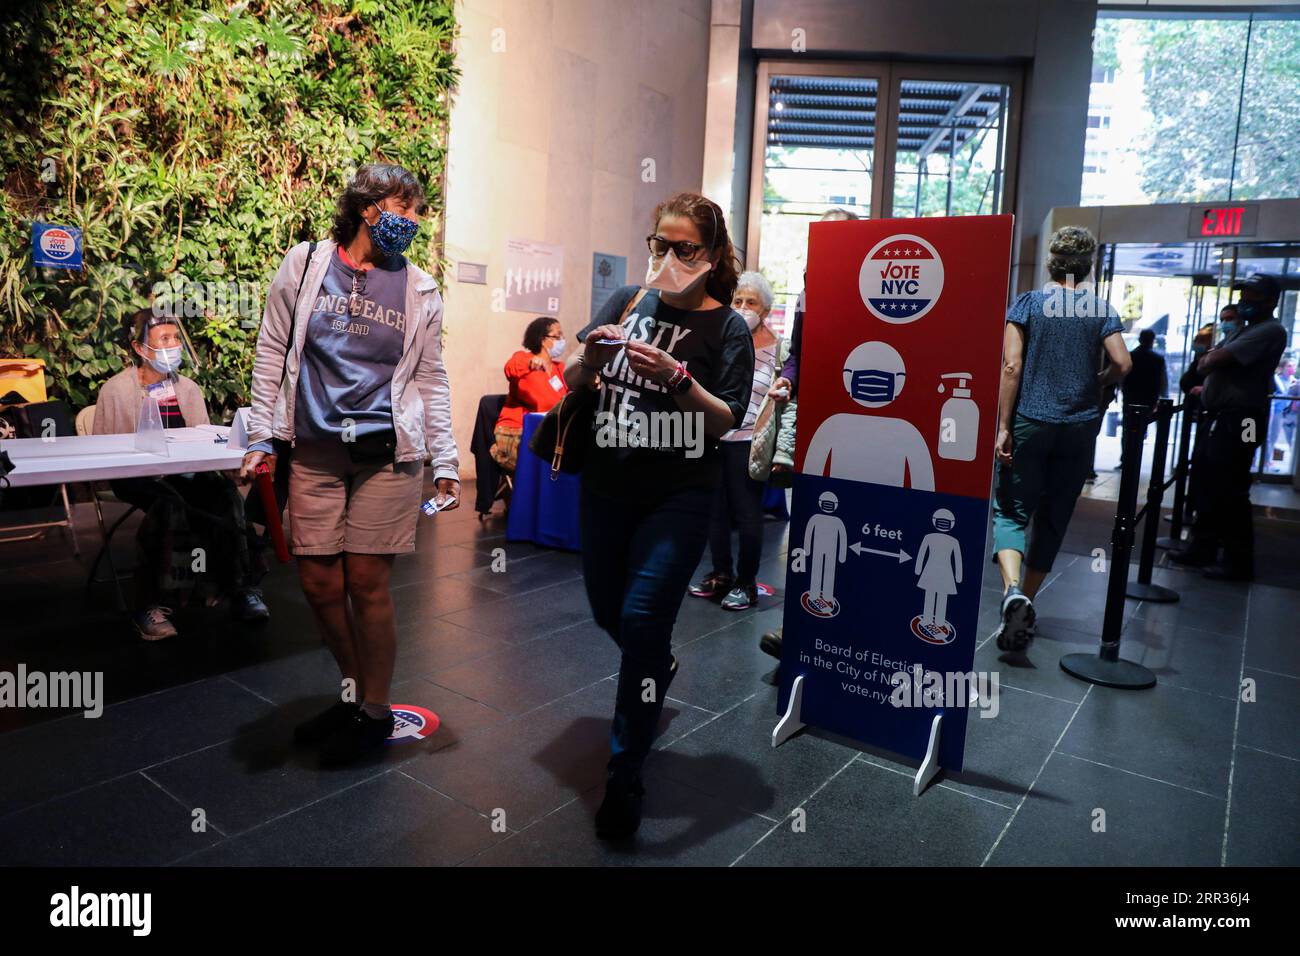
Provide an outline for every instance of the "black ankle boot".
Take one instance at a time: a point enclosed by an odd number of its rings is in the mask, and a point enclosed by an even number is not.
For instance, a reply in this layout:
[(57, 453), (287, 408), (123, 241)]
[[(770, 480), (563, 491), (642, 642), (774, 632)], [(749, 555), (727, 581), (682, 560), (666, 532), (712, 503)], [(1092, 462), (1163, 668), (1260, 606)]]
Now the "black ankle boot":
[(612, 772), (608, 776), (604, 799), (596, 815), (596, 829), (598, 838), (609, 840), (625, 839), (632, 836), (640, 826), (644, 788), (639, 776), (629, 778)]

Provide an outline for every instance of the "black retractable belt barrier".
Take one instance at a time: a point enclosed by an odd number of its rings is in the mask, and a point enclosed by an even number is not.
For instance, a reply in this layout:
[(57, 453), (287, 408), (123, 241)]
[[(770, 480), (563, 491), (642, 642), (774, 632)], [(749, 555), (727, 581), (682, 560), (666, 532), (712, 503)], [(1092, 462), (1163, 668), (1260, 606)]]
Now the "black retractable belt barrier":
[(1175, 408), (1171, 399), (1158, 400), (1155, 412), (1156, 438), (1146, 503), (1142, 509), (1143, 537), (1137, 580), (1128, 583), (1126, 595), (1131, 598), (1159, 603), (1171, 603), (1179, 600), (1179, 594), (1172, 589), (1151, 582), (1161, 509), (1165, 492), (1171, 482), (1165, 482), (1165, 467), (1172, 414)]
[(1098, 654), (1075, 653), (1061, 657), (1060, 667), (1069, 674), (1093, 684), (1122, 689), (1145, 689), (1155, 685), (1156, 677), (1150, 670), (1137, 663), (1121, 659), (1119, 652), (1125, 605), (1125, 594), (1134, 535), (1136, 505), (1143, 438), (1151, 409), (1143, 406), (1130, 406), (1129, 413), (1124, 416), (1122, 435), (1123, 451), (1119, 498), (1112, 536), (1112, 550), (1101, 642)]
[(1183, 546), (1182, 535), (1187, 505), (1187, 492), (1189, 485), (1191, 463), (1192, 429), (1198, 418), (1198, 414), (1185, 399), (1181, 409), (1181, 414), (1178, 450), (1174, 476), (1174, 497), (1172, 513), (1169, 517), (1171, 524), (1169, 536), (1156, 538), (1156, 547), (1167, 550), (1175, 550)]

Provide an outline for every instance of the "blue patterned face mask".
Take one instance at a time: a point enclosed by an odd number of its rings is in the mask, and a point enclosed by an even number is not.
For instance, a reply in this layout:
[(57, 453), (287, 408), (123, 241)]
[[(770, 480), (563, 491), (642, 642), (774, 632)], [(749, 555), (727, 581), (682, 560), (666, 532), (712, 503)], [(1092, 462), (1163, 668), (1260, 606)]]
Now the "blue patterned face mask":
[(371, 240), (377, 249), (388, 255), (397, 255), (402, 253), (408, 248), (418, 231), (419, 224), (415, 221), (381, 209), (379, 219), (373, 225), (368, 224)]

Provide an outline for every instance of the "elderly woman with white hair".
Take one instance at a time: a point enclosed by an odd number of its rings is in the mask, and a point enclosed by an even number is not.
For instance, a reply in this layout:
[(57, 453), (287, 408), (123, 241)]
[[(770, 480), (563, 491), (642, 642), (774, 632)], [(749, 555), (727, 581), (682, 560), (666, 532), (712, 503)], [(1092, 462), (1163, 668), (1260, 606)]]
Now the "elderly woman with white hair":
[[(753, 383), (746, 413), (741, 425), (721, 435), (722, 478), (717, 490), (711, 513), (710, 543), (712, 570), (689, 589), (692, 596), (720, 601), (723, 609), (740, 611), (754, 606), (758, 598), (756, 577), (761, 557), (764, 484), (750, 478), (748, 466), (754, 425), (762, 402), (777, 375), (780, 340), (766, 324), (775, 297), (769, 281), (758, 272), (748, 271), (740, 275), (731, 305), (745, 320), (753, 337), (755, 359)], [(739, 561), (733, 566), (731, 539), (733, 530), (739, 532)]]

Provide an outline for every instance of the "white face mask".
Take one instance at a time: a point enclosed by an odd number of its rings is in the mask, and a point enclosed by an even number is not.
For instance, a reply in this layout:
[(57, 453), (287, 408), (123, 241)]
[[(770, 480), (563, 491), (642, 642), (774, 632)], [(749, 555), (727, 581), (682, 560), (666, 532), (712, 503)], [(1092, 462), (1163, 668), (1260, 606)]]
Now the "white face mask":
[(565, 349), (566, 345), (566, 341), (562, 338), (555, 341), (549, 348), (549, 354), (553, 360), (558, 361)]
[(755, 331), (762, 322), (761, 317), (754, 311), (747, 309), (737, 309), (738, 313), (743, 317), (751, 333)]
[(183, 355), (182, 349), (178, 346), (169, 348), (155, 348), (149, 347), (154, 353), (154, 357), (146, 359), (155, 370), (162, 374), (168, 374), (179, 369), (182, 363)]
[(666, 255), (656, 263), (654, 256), (649, 258), (645, 286), (675, 296), (687, 296), (706, 279), (712, 268), (712, 264), (706, 257), (690, 263), (684, 263), (679, 260), (673, 250), (669, 249)]

